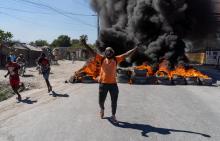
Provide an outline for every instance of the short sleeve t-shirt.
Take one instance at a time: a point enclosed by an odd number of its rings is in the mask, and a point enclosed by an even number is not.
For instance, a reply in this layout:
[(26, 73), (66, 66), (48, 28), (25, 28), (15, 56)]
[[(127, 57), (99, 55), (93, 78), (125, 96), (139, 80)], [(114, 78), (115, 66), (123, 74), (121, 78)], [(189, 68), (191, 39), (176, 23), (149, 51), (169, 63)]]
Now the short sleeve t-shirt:
[(96, 60), (101, 63), (102, 63), (101, 65), (100, 76), (99, 81), (100, 83), (109, 84), (113, 84), (117, 83), (116, 80), (116, 75), (117, 63), (118, 63), (122, 62), (125, 58), (125, 56), (121, 55), (115, 57), (116, 59), (117, 60), (113, 59), (115, 58), (111, 59), (106, 58), (99, 54), (96, 54)]
[(10, 76), (10, 80), (11, 78), (15, 78), (19, 77), (19, 75), (18, 71), (20, 67), (17, 63), (13, 62), (6, 64), (6, 67), (9, 72)]
[(43, 72), (48, 70), (49, 68), (49, 64), (50, 66), (49, 61), (49, 60), (45, 58), (40, 58), (38, 62), (39, 65), (40, 63), (41, 67), (41, 68)]

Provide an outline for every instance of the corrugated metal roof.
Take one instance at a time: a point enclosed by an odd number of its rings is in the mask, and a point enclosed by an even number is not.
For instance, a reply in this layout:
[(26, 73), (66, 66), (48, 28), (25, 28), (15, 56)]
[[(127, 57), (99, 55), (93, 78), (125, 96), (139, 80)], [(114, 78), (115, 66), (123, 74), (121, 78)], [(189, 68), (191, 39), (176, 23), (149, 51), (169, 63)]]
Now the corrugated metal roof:
[(17, 49), (26, 50), (37, 51), (41, 52), (43, 50), (41, 48), (32, 46), (27, 44), (21, 43), (15, 43), (13, 46), (13, 48)]
[(13, 46), (13, 48), (18, 49), (25, 50), (29, 50), (23, 45), (25, 44), (19, 43), (15, 43)]
[(43, 50), (41, 48), (32, 46), (33, 45), (28, 45), (27, 43), (26, 48), (28, 48), (28, 49), (33, 51), (37, 51), (41, 52)]

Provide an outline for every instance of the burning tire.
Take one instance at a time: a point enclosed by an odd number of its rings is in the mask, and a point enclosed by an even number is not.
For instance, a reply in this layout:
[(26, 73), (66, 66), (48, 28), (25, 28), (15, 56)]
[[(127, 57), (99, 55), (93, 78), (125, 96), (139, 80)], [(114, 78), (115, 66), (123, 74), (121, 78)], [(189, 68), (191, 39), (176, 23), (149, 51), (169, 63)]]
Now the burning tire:
[(120, 83), (129, 83), (130, 79), (130, 77), (126, 75), (118, 75), (117, 78), (117, 82)]
[(171, 85), (172, 83), (172, 82), (169, 78), (163, 77), (157, 77), (157, 83), (163, 85)]
[(142, 70), (134, 69), (133, 74), (134, 76), (145, 77), (147, 76), (147, 70)]
[(137, 84), (156, 84), (157, 82), (157, 81), (156, 77), (152, 76), (144, 77), (136, 76), (132, 76), (131, 81), (132, 79), (132, 83)]
[(163, 71), (160, 71), (156, 73), (157, 83), (163, 85), (171, 85), (172, 83), (172, 81), (170, 79), (168, 74), (167, 73)]
[(185, 78), (180, 76), (175, 75), (172, 80), (172, 83), (175, 85), (186, 85), (187, 84)]
[(197, 77), (187, 77), (186, 79), (187, 85), (199, 85), (199, 78)]
[(155, 84), (156, 82), (156, 77), (153, 76), (149, 76), (148, 74), (148, 70), (146, 69), (134, 69), (132, 73), (131, 80), (133, 84)]
[(97, 81), (92, 78), (94, 77), (88, 76), (84, 76), (81, 78), (81, 82), (84, 83), (97, 83)]
[(117, 70), (117, 82), (120, 83), (129, 83), (130, 82), (131, 72), (129, 69), (124, 69), (120, 68), (118, 69)]
[(212, 78), (199, 78), (199, 81), (201, 85), (208, 86), (212, 86), (213, 82)]

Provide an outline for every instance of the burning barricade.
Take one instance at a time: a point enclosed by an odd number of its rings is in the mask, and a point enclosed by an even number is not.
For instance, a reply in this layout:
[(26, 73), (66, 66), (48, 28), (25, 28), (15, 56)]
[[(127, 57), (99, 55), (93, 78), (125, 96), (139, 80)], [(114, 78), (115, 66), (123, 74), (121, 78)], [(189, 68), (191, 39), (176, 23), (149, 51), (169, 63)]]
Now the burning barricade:
[[(208, 86), (212, 85), (212, 78), (211, 78), (192, 67), (186, 67), (183, 65), (178, 65), (172, 70), (169, 69), (168, 65), (168, 61), (163, 61), (159, 66), (158, 71), (154, 72), (152, 67), (146, 63), (140, 66), (137, 66), (129, 68), (118, 68), (117, 71), (117, 79), (118, 83), (142, 84), (155, 84), (170, 85), (174, 84), (175, 85), (204, 85)], [(74, 83), (97, 83), (98, 81), (97, 82), (99, 75), (101, 66), (100, 65), (94, 58), (92, 58), (79, 70), (75, 72), (73, 76), (70, 78), (69, 82)]]
[(155, 78), (154, 73), (152, 67), (147, 64), (149, 63), (143, 63), (143, 65), (134, 67), (132, 71), (131, 79), (130, 83), (135, 84), (155, 84), (156, 82), (156, 76)]
[(98, 61), (97, 63), (93, 57), (92, 59), (88, 60), (86, 64), (79, 70), (74, 73), (74, 74), (69, 80), (70, 83), (95, 83), (97, 82), (97, 78), (99, 74), (100, 70), (100, 65), (99, 67)]
[(159, 84), (168, 84), (183, 85), (187, 85), (185, 84), (192, 85), (205, 85), (209, 86), (212, 85), (212, 78), (211, 78), (204, 74), (192, 67), (187, 68), (183, 65), (181, 64), (177, 66), (176, 66), (174, 70), (169, 70), (168, 68), (168, 64), (167, 66), (166, 61), (165, 61), (160, 64), (159, 69), (156, 73), (156, 74), (158, 81)]
[(130, 83), (131, 75), (132, 72), (130, 68), (118, 68), (117, 71), (117, 82), (120, 83)]
[(155, 75), (156, 75), (157, 79), (157, 83), (160, 84), (168, 85), (172, 84), (172, 78), (170, 74), (170, 70), (168, 68), (168, 61), (164, 60), (161, 64), (160, 62), (159, 68)]

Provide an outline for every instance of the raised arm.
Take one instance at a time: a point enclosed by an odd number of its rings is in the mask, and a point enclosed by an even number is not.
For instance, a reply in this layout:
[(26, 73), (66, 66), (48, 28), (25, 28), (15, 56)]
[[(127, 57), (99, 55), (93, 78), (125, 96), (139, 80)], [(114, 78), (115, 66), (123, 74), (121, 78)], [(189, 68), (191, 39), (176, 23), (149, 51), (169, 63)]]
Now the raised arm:
[(134, 47), (136, 48), (130, 50), (127, 52), (121, 55), (125, 57), (125, 58), (130, 56), (134, 54), (132, 53), (135, 53), (137, 51), (138, 47)]
[(93, 55), (95, 56), (97, 54), (95, 50), (94, 50), (87, 44), (85, 40), (81, 40), (81, 44)]
[(5, 78), (10, 74), (9, 70), (6, 75), (4, 76)]

